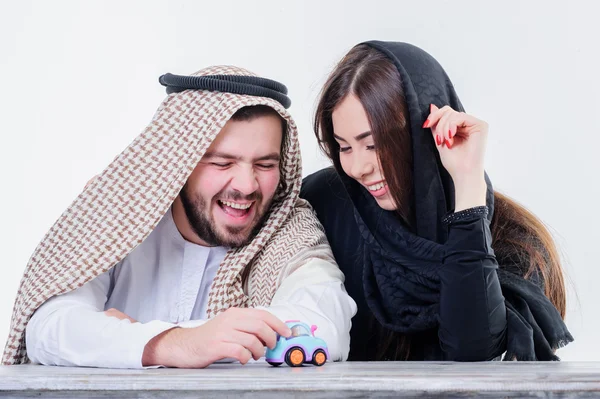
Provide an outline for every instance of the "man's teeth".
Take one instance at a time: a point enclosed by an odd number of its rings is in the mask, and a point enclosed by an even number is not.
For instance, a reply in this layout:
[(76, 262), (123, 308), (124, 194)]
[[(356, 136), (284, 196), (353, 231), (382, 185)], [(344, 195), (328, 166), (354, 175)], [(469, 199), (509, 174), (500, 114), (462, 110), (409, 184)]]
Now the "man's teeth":
[(242, 204), (238, 204), (233, 202), (225, 201), (221, 201), (221, 203), (225, 205), (235, 209), (239, 209), (244, 210), (250, 208), (250, 207), (252, 204), (253, 203)]
[(384, 187), (385, 185), (384, 181), (374, 185), (368, 186), (366, 187), (371, 191), (376, 191)]

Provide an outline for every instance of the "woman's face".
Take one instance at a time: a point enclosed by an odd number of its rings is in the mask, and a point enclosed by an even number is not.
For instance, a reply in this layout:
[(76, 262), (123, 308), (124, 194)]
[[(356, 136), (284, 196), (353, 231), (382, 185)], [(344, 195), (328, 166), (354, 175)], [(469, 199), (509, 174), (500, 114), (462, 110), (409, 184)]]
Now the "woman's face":
[(381, 168), (374, 144), (370, 125), (365, 110), (358, 98), (351, 93), (335, 108), (332, 114), (332, 119), (334, 131), (334, 136), (340, 147), (339, 154), (342, 167), (345, 173), (364, 186), (375, 199), (381, 208), (391, 211), (397, 209), (391, 196)]

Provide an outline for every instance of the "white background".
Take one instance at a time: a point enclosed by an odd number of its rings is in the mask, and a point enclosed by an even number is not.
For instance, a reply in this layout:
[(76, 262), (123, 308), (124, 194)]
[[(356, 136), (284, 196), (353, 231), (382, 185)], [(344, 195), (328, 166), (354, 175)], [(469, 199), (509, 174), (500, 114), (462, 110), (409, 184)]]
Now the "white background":
[(99, 172), (143, 130), (166, 93), (156, 79), (163, 73), (187, 74), (212, 64), (235, 64), (287, 84), (293, 101), (291, 112), (300, 127), (305, 175), (327, 165), (317, 148), (311, 125), (317, 93), (333, 66), (355, 43), (371, 39), (406, 41), (422, 47), (439, 60), (451, 78), (467, 111), (490, 123), (490, 136), (486, 166), (496, 188), (519, 200), (547, 223), (558, 241), (564, 258), (569, 291), (567, 324), (577, 341), (558, 352), (564, 360), (600, 360), (598, 344), (600, 288), (599, 229), (600, 163), (598, 153), (600, 125), (598, 118), (600, 83), (598, 2), (498, 1), (217, 1), (17, 1), (0, 2), (0, 208), (4, 212), (0, 230), (0, 347), (7, 335), (14, 296), (28, 258), (46, 231), (81, 190), (87, 180)]

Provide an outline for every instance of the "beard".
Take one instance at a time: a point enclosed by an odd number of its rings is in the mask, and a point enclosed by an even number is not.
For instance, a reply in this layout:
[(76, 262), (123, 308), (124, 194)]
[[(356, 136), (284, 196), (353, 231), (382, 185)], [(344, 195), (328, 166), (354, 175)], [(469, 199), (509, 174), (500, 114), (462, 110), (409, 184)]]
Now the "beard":
[(211, 212), (211, 207), (212, 201), (208, 203), (202, 197), (189, 193), (187, 182), (180, 193), (180, 196), (185, 213), (190, 225), (199, 238), (211, 246), (220, 246), (236, 248), (246, 245), (256, 236), (268, 218), (269, 214), (268, 210), (272, 202), (272, 198), (264, 204), (262, 204), (262, 195), (256, 192), (249, 196), (245, 196), (237, 191), (228, 192), (226, 196), (224, 191), (217, 193), (213, 198), (219, 198), (235, 200), (242, 200), (254, 201), (253, 206), (258, 207), (261, 203), (261, 208), (257, 208), (254, 218), (248, 226), (242, 226), (236, 227), (224, 225), (220, 228), (216, 223)]

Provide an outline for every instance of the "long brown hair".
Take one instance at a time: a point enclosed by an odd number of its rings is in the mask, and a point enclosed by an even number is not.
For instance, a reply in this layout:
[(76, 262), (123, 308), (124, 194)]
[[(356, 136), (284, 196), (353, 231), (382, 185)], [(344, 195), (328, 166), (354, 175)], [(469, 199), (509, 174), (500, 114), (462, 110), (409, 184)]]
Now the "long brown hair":
[[(390, 59), (381, 52), (366, 45), (360, 45), (353, 48), (339, 63), (326, 81), (318, 103), (314, 124), (314, 130), (322, 150), (332, 161), (338, 173), (344, 173), (339, 159), (339, 145), (333, 135), (332, 113), (339, 103), (350, 94), (357, 96), (364, 108), (368, 117), (380, 165), (397, 208), (398, 215), (409, 227), (413, 222), (414, 200), (412, 194), (412, 157), (410, 127), (407, 121), (408, 112), (399, 72)], [(507, 269), (541, 285), (546, 295), (564, 318), (566, 309), (566, 295), (560, 256), (550, 233), (538, 218), (513, 200), (495, 191), (495, 209), (491, 225), (493, 240), (492, 244), (500, 267)], [(382, 329), (375, 320), (373, 328), (381, 340), (376, 358), (407, 359), (410, 351), (410, 337)]]

